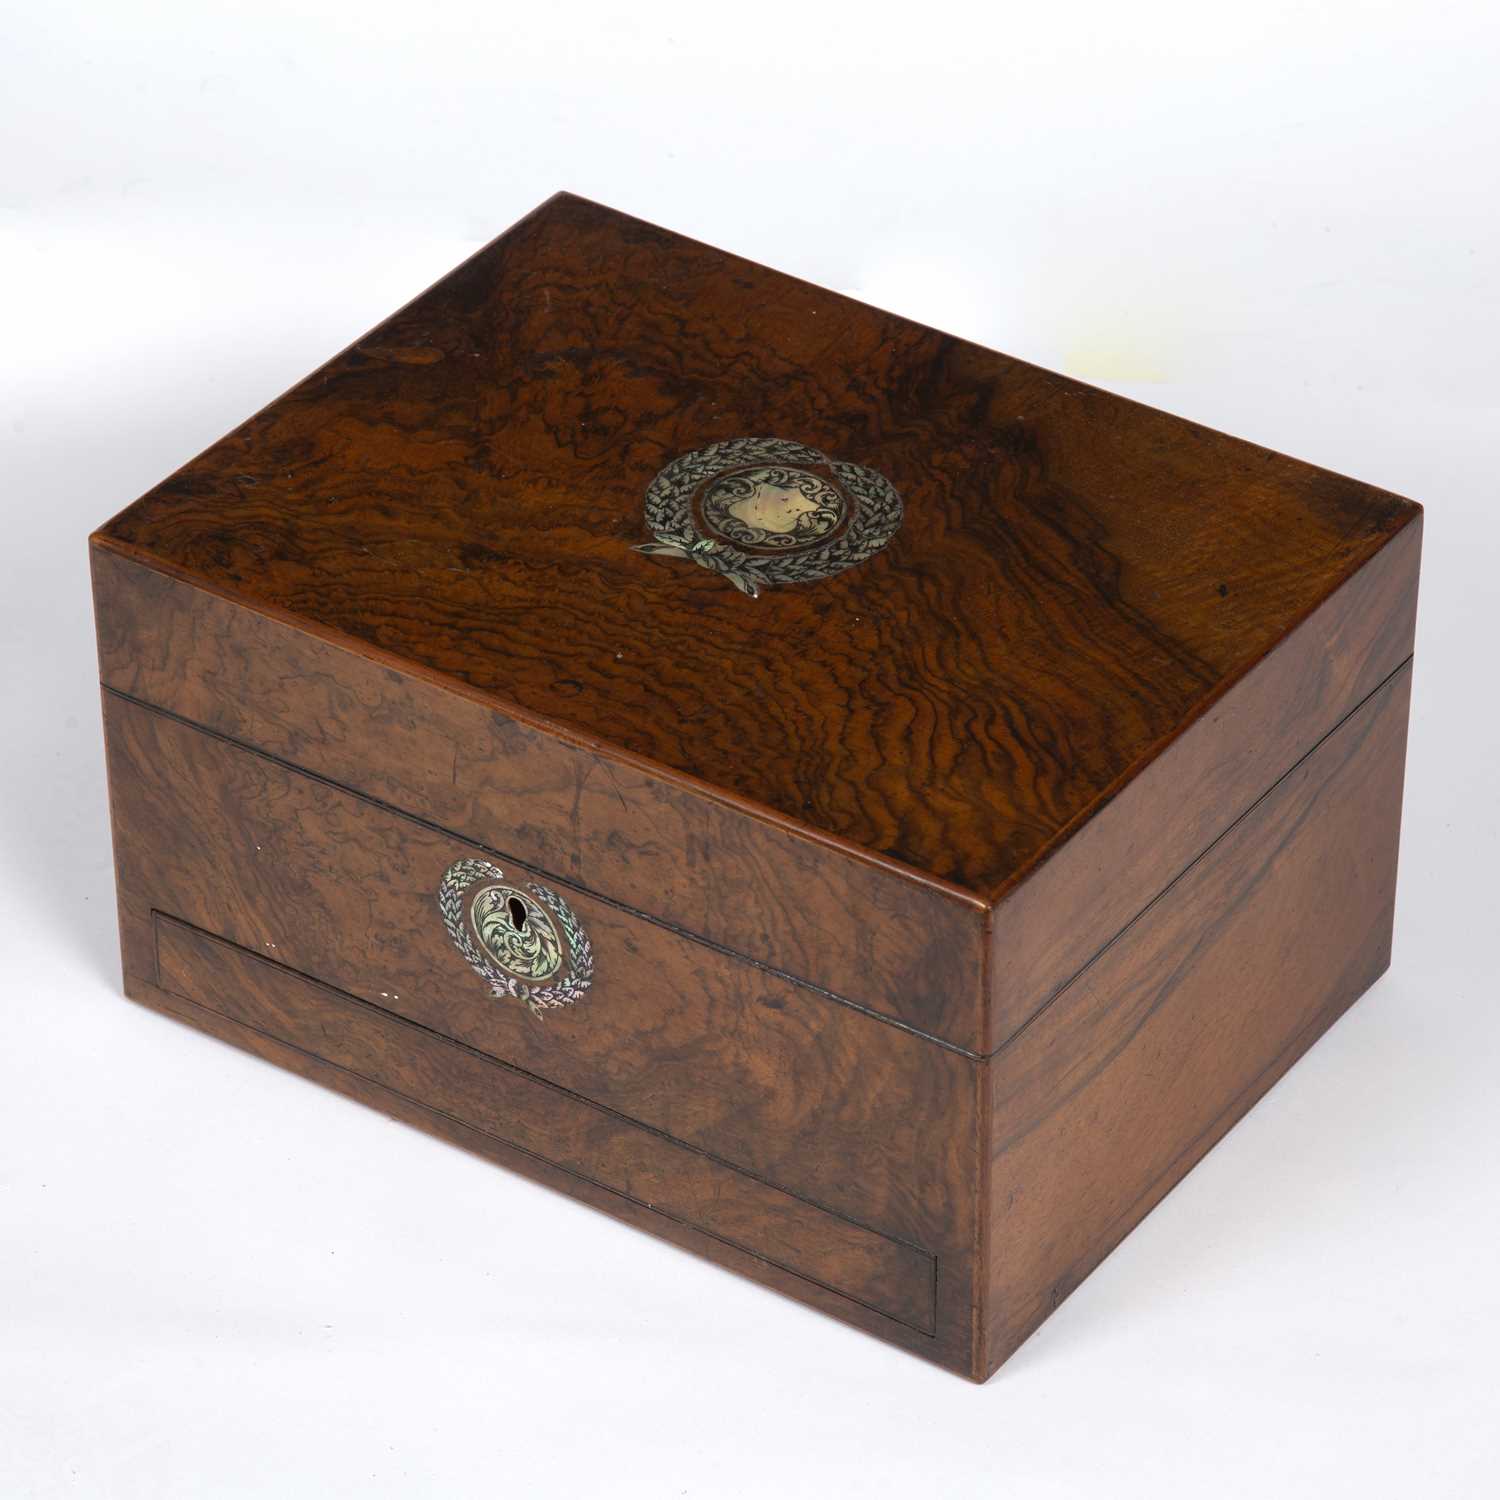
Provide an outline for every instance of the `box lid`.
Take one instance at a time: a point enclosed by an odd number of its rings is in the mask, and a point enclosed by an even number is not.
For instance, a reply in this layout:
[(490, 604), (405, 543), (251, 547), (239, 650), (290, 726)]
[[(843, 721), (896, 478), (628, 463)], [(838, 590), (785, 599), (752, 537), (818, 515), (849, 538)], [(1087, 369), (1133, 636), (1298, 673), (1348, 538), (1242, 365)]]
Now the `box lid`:
[(204, 584), (475, 689), (533, 719), (708, 784), (861, 852), (994, 903), (1418, 514), (1411, 503), (992, 352), (568, 195), (559, 195), (115, 519), (102, 535)]

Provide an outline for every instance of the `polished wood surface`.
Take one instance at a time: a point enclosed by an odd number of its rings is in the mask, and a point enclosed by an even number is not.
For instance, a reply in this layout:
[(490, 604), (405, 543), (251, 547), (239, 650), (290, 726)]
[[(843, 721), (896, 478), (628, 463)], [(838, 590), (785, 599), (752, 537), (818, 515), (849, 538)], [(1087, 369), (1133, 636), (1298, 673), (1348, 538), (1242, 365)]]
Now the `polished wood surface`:
[[(989, 352), (562, 195), (111, 522), (92, 545), (126, 991), (147, 1004), (517, 1169), (966, 1375), (984, 1379), (1384, 968), (1389, 952), (1422, 522), (1412, 504)], [(640, 553), (643, 491), (664, 462), (718, 439), (775, 434), (883, 472), (903, 491), (907, 519), (887, 549), (836, 578), (747, 597), (702, 568)], [(554, 885), (580, 914), (598, 957), (593, 987), (577, 1006), (541, 1016), (492, 995), (452, 946), (435, 904), (444, 870), (476, 854)]]
[[(620, 749), (986, 897), (999, 894), (1141, 768), (1417, 514), (1408, 502), (962, 342), (570, 196), (559, 196), (117, 518), (103, 533), (194, 579), (479, 690), (496, 703)], [(906, 521), (886, 551), (836, 578), (747, 598), (702, 569), (640, 554), (643, 491), (666, 461), (711, 442), (741, 436), (783, 436), (881, 471), (903, 492)]]

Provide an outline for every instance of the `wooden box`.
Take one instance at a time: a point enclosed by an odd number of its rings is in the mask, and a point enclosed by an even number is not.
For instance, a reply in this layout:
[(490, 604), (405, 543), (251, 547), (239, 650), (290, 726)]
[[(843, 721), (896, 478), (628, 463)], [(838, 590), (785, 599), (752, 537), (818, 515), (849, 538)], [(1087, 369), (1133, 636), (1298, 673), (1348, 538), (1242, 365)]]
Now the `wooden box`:
[(556, 198), (117, 517), (91, 541), (126, 988), (130, 995), (976, 1379), (989, 1375), (1388, 964), (1420, 544), (1420, 510), (1410, 502), (1106, 394), (565, 195)]

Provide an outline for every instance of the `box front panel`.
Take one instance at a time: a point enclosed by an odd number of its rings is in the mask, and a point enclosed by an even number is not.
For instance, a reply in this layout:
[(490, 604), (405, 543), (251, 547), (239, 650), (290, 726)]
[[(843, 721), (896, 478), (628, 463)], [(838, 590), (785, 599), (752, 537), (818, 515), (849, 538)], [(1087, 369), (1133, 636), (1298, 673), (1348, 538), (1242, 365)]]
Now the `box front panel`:
[[(976, 1066), (972, 1059), (662, 924), (369, 798), (107, 691), (105, 701), (127, 984), (135, 994), (303, 1071), (333, 1068), (358, 1097), (407, 1100), (407, 1118), (456, 1122), (513, 1164), (565, 1187), (957, 1369), (970, 1367)], [(542, 888), (560, 898), (591, 946), (590, 985), (577, 1001), (535, 1014), (517, 997), (496, 994), (455, 942), (441, 899), (448, 873), (479, 861), (525, 892)]]
[(688, 785), (533, 727), (423, 678), (186, 584), (97, 545), (92, 556), (103, 684), (394, 806), (401, 807), (614, 900), (970, 1051), (980, 1051), (984, 905)]

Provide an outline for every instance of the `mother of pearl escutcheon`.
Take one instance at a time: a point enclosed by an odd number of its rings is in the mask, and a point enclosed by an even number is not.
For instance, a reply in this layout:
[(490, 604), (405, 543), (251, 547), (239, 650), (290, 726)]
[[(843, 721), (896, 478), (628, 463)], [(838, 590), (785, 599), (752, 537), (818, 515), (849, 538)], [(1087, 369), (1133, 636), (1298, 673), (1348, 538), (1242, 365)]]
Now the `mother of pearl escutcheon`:
[(438, 889), (438, 906), (451, 940), (471, 967), (488, 982), (495, 997), (521, 999), (536, 1013), (576, 1002), (591, 985), (594, 963), (591, 945), (577, 916), (561, 895), (540, 883), (508, 878), (500, 866), (476, 858), (457, 861), (445, 872)]

